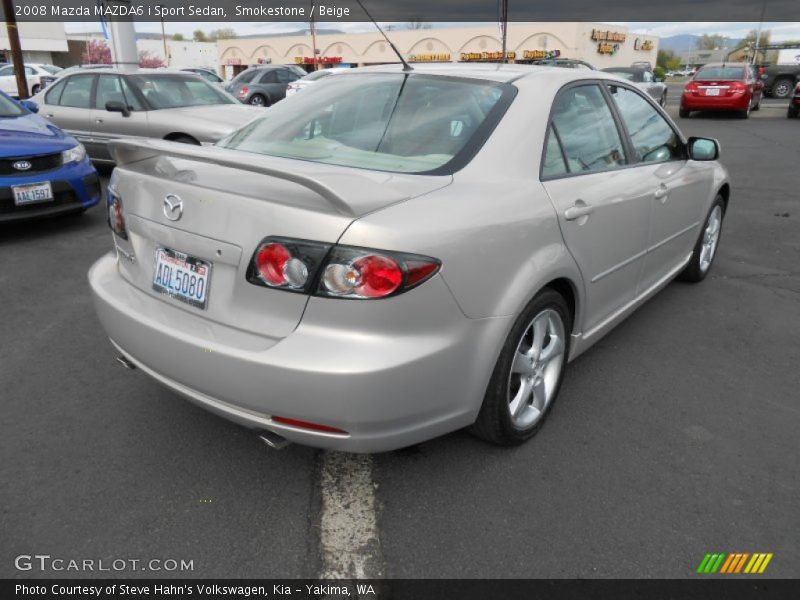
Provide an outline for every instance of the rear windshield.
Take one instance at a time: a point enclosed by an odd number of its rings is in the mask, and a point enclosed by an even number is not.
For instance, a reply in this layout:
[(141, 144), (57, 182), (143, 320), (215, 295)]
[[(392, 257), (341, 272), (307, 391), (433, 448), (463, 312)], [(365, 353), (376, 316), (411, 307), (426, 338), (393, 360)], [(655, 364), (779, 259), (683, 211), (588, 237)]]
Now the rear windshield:
[(635, 82), (642, 82), (644, 78), (642, 72), (632, 71), (614, 70), (606, 69), (605, 71), (611, 74), (630, 81)]
[(238, 103), (235, 99), (204, 80), (186, 76), (176, 75), (133, 75), (128, 79), (137, 86), (153, 109), (160, 109), (207, 105), (230, 104)]
[(51, 74), (55, 74), (63, 70), (62, 68), (53, 65), (43, 64), (38, 66), (42, 69)]
[(744, 78), (744, 69), (741, 67), (723, 67), (719, 66), (715, 67), (703, 67), (695, 74), (695, 79), (710, 80), (736, 80)]
[(362, 74), (325, 78), (316, 85), (314, 94), (300, 94), (269, 109), (266, 114), (219, 143), (222, 147), (273, 156), (375, 170), (410, 173), (431, 172), (452, 172), (471, 158), (497, 123), (514, 94), (513, 86), (480, 80), (400, 73), (394, 74)]

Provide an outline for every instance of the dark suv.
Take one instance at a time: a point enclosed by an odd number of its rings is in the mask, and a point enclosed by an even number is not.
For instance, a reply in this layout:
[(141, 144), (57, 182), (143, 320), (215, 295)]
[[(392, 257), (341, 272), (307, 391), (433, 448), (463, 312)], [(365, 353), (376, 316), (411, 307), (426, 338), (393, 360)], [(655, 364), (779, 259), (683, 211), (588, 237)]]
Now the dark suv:
[(252, 66), (236, 76), (226, 88), (227, 91), (235, 96), (243, 103), (248, 103), (255, 106), (269, 106), (285, 98), (287, 86), (307, 73), (298, 67), (277, 65)]

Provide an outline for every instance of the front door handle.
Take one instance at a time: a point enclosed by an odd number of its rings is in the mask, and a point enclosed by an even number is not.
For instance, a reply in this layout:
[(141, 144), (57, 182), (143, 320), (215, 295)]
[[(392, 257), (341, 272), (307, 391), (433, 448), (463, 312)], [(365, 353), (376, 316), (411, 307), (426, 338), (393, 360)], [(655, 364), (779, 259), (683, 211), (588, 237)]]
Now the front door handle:
[(53, 117), (55, 115), (52, 113), (46, 113), (45, 115), (46, 119), (47, 117), (48, 119)]
[(587, 204), (582, 201), (578, 201), (576, 204), (568, 208), (564, 212), (564, 218), (569, 221), (576, 220), (589, 215), (594, 211), (593, 207)]
[(654, 193), (654, 198), (662, 201), (667, 197), (669, 193), (669, 189), (663, 184), (661, 184)]
[(95, 124), (96, 123), (100, 124), (103, 123), (103, 119), (101, 118), (96, 118), (95, 120)]

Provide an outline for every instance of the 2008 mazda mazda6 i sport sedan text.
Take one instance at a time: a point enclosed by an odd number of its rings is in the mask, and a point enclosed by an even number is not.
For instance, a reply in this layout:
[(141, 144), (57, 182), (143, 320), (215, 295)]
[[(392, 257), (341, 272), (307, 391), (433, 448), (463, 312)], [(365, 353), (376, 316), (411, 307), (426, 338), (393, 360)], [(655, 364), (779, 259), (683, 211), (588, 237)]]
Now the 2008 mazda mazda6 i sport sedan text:
[(488, 66), (418, 66), (410, 73), (393, 66), (363, 69), (319, 82), (313, 91), (291, 97), (213, 147), (183, 146), (155, 140), (114, 142), (116, 166), (109, 185), (108, 210), (116, 251), (98, 260), (89, 273), (98, 315), (121, 359), (205, 408), (276, 439), (355, 452), (383, 451), (410, 445), (469, 425), (481, 437), (499, 444), (519, 444), (535, 433), (557, 396), (566, 365), (677, 274), (698, 282), (710, 271), (730, 190), (714, 139), (685, 139), (661, 108), (631, 84), (602, 73), (538, 67)]

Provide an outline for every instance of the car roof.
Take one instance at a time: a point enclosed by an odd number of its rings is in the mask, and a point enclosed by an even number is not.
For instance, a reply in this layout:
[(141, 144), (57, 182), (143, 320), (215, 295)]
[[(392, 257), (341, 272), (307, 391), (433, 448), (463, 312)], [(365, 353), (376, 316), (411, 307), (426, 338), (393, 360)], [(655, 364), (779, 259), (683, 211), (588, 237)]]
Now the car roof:
[[(141, 68), (134, 70), (126, 70), (111, 66), (109, 69), (104, 69), (103, 74), (134, 75), (144, 75), (142, 74), (153, 75), (175, 76), (193, 78), (197, 76), (192, 73), (178, 70), (171, 70), (168, 68)], [(85, 71), (92, 71), (97, 70), (97, 67), (80, 67), (80, 69), (85, 69)], [(78, 74), (80, 71), (67, 75)]]
[[(524, 78), (548, 77), (561, 80), (565, 83), (577, 79), (588, 79), (597, 78), (601, 71), (591, 70), (578, 70), (553, 66), (514, 64), (482, 63), (476, 64), (443, 63), (413, 64), (413, 74), (420, 74), (493, 81), (501, 83), (509, 83)], [(399, 64), (388, 64), (350, 69), (351, 73), (342, 73), (342, 76), (355, 76), (366, 73), (403, 73), (403, 67)], [(604, 74), (603, 78), (610, 77)]]

